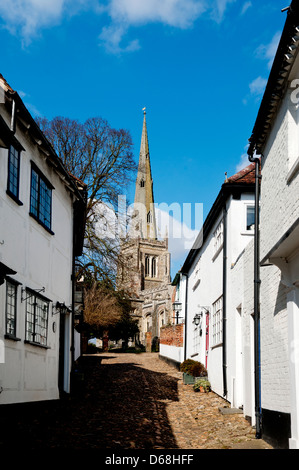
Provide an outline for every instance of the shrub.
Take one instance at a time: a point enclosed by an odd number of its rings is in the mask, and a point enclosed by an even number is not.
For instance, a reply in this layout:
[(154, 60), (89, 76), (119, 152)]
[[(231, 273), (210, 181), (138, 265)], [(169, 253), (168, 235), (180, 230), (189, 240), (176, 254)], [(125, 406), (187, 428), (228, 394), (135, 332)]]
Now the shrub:
[(191, 359), (188, 359), (184, 361), (180, 364), (180, 369), (181, 371), (186, 373), (190, 373), (190, 370), (192, 366), (193, 366), (196, 361), (195, 361)]
[(187, 359), (181, 363), (180, 368), (181, 371), (189, 374), (195, 377), (203, 377), (207, 376), (207, 371), (203, 364), (198, 361), (193, 360), (191, 359)]

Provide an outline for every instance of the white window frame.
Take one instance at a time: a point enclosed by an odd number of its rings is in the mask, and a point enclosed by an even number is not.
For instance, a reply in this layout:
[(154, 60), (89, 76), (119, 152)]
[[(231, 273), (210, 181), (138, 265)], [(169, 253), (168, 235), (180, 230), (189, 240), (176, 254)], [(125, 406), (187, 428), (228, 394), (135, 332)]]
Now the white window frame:
[[(255, 215), (255, 207), (254, 203), (247, 203), (245, 206), (245, 231), (251, 233), (255, 232), (254, 231)], [(253, 209), (254, 213), (254, 222), (252, 228), (248, 228), (248, 208)]]
[(220, 296), (212, 305), (212, 346), (214, 347), (219, 345), (222, 344), (223, 340), (223, 334), (222, 336), (223, 330), (222, 326), (223, 320), (223, 296)]
[(224, 238), (223, 229), (223, 219), (222, 219), (217, 226), (215, 230), (213, 235), (214, 247), (214, 253), (213, 260), (216, 258), (222, 249), (223, 247), (223, 236)]

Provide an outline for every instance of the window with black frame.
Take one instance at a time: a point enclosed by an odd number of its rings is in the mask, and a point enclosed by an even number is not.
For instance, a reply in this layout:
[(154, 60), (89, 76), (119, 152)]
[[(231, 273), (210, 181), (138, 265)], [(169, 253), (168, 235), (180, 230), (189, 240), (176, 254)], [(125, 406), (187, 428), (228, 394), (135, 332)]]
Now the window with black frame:
[(7, 189), (7, 193), (14, 199), (20, 204), (19, 197), (19, 191), (20, 169), (20, 151), (16, 149), (12, 144), (10, 146), (8, 153), (8, 166)]
[(25, 338), (27, 342), (30, 342), (45, 346), (47, 345), (48, 315), (49, 311), (49, 302), (33, 292), (27, 291), (26, 294), (26, 317)]
[(30, 203), (30, 215), (32, 216), (46, 228), (51, 231), (51, 222), (52, 200), (52, 186), (42, 174), (38, 171), (36, 167), (32, 165), (31, 172), (31, 180)]
[(6, 334), (12, 337), (16, 337), (16, 325), (17, 303), (17, 285), (7, 280), (6, 283)]

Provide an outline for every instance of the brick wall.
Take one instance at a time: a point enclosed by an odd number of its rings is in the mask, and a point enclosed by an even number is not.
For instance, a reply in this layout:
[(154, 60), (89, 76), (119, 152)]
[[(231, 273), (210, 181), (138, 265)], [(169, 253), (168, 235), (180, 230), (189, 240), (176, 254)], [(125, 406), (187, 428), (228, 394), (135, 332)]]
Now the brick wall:
[[(264, 151), (265, 158), (262, 159), (261, 211), (261, 260), (266, 255), (299, 217), (299, 178), (298, 173), (292, 180), (288, 181), (288, 174), (291, 168), (294, 159), (293, 154), (294, 152), (291, 144), (296, 143), (298, 147), (298, 122), (294, 122), (293, 111), (293, 106), (288, 93), (282, 104), (274, 127)], [(296, 150), (296, 158), (298, 155), (298, 150)]]
[(171, 346), (179, 347), (183, 347), (184, 327), (184, 323), (176, 325), (172, 325), (161, 328), (160, 333), (160, 344)]

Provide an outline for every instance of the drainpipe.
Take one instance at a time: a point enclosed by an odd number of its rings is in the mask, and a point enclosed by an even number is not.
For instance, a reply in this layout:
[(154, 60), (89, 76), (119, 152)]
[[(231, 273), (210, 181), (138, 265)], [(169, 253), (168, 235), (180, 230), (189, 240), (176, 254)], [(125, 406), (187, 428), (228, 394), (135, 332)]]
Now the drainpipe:
[(188, 359), (187, 358), (187, 325), (188, 309), (187, 311), (188, 303), (188, 275), (186, 274), (182, 274), (185, 276), (186, 280), (185, 299), (185, 329), (184, 348), (184, 360)]
[(260, 181), (261, 177), (260, 172), (260, 160), (251, 154), (249, 157), (249, 161), (255, 163), (255, 222), (254, 245), (254, 348), (255, 370), (255, 404), (256, 426), (256, 438), (260, 440), (262, 433), (262, 428), (261, 423), (262, 419), (261, 410), (261, 387), (260, 370), (261, 366), (260, 361), (260, 283), (261, 285), (259, 264), (260, 262), (260, 256), (259, 251), (260, 247), (259, 232), (259, 210), (260, 188)]
[(223, 336), (222, 341), (223, 345), (222, 346), (222, 357), (223, 379), (223, 396), (226, 397), (227, 395), (227, 374), (226, 351), (226, 301), (227, 269), (227, 215), (226, 202), (224, 202), (223, 213), (223, 302), (222, 311), (223, 315), (222, 322), (222, 332)]

